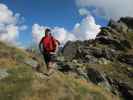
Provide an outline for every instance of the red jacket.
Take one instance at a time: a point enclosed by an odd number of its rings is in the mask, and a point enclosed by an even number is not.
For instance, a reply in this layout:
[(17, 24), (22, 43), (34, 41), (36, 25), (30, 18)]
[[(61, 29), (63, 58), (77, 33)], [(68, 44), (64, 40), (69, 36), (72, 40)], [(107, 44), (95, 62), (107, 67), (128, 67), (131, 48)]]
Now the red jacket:
[(59, 40), (56, 40), (53, 36), (49, 35), (51, 36), (44, 36), (41, 41), (40, 43), (44, 44), (43, 45), (44, 52), (51, 53), (49, 52), (54, 52), (55, 51), (57, 47), (57, 43), (60, 44), (58, 41)]

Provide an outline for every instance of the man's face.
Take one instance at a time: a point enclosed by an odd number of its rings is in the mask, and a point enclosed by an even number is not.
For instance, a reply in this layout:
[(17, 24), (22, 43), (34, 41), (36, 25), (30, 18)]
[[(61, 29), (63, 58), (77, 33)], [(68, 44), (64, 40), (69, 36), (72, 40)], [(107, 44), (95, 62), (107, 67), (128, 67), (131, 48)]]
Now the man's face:
[(46, 36), (50, 36), (51, 34), (50, 30), (49, 32), (46, 33)]

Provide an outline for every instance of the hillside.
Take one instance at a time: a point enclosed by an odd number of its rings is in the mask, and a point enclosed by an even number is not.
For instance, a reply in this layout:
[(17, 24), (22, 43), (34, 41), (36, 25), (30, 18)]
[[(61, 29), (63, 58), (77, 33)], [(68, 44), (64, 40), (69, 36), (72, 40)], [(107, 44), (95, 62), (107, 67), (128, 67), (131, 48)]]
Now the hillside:
[(72, 77), (66, 75), (61, 72), (57, 71), (54, 75), (49, 78), (45, 77), (42, 73), (36, 72), (35, 67), (41, 65), (39, 66), (44, 67), (44, 72), (45, 70), (45, 66), (40, 58), (33, 54), (17, 48), (13, 47), (11, 47), (1, 42), (0, 43), (0, 100), (86, 100), (97, 100), (101, 100), (105, 99), (105, 100), (120, 99), (116, 96), (115, 96), (110, 92), (108, 92), (102, 88), (89, 82), (89, 83), (85, 80), (80, 79), (76, 79)]
[(97, 36), (95, 40), (77, 41), (73, 42), (69, 41), (64, 47), (57, 58), (57, 65), (56, 72), (51, 76), (49, 78), (41, 73), (46, 71), (46, 67), (44, 63), (41, 55), (35, 52), (31, 52), (30, 50), (24, 50), (9, 46), (1, 42), (0, 43), (0, 100), (132, 100), (133, 96), (133, 36), (133, 18), (126, 17), (128, 18), (122, 18), (117, 22), (111, 20), (107, 27), (101, 28), (101, 32)]
[(133, 96), (133, 18), (129, 17), (124, 17), (126, 18), (122, 18), (118, 21), (117, 22), (112, 20), (110, 21), (108, 26), (106, 27), (101, 28), (101, 31), (97, 36), (95, 40), (81, 41), (72, 42), (70, 41), (65, 45), (62, 51), (63, 54), (65, 58), (66, 59), (71, 62), (71, 61), (80, 65), (81, 66), (86, 67), (81, 69), (84, 73), (86, 73), (90, 80), (94, 83), (98, 85), (101, 84), (106, 88), (113, 92), (114, 94), (122, 96), (125, 100), (132, 100)]

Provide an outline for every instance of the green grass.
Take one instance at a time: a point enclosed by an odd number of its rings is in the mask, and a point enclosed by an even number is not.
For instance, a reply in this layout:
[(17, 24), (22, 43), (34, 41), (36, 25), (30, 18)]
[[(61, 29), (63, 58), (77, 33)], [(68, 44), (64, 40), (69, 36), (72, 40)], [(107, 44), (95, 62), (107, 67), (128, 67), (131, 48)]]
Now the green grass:
[[(72, 92), (74, 99), (72, 100), (108, 100), (104, 94), (103, 90), (99, 87), (95, 85), (93, 85), (89, 83), (87, 83), (87, 81), (79, 79), (80, 80), (76, 80), (72, 78), (68, 77), (65, 76), (64, 78), (69, 87), (68, 90), (70, 87), (70, 90), (74, 91)], [(110, 97), (110, 95), (107, 96)]]
[(131, 45), (133, 46), (133, 33), (129, 32), (131, 33), (128, 33), (127, 37), (128, 35), (128, 39)]
[(19, 99), (26, 95), (30, 93), (31, 90), (32, 78), (33, 80), (32, 76), (33, 76), (30, 68), (26, 66), (22, 66), (24, 67), (18, 67), (13, 69), (9, 69), (8, 71), (9, 75), (10, 76), (2, 80), (0, 80), (0, 100), (21, 100)]
[[(25, 66), (23, 63), (22, 65), (12, 68), (8, 70), (9, 76), (7, 78), (0, 80), (0, 100), (44, 100), (45, 97), (45, 100), (113, 100), (111, 96), (111, 93), (106, 92), (105, 90), (93, 84), (88, 83), (84, 80), (72, 78), (72, 77), (65, 75), (60, 72), (55, 73), (48, 81), (44, 79), (44, 80), (37, 76), (36, 77), (36, 73), (32, 73), (34, 72), (29, 66)], [(117, 100), (116, 98), (115, 100)]]
[[(25, 61), (28, 56), (28, 59), (32, 59), (33, 54), (32, 53), (30, 58), (27, 54), (27, 53), (20, 49), (18, 49), (14, 47), (9, 47), (5, 45), (0, 43), (0, 53), (2, 57), (1, 59), (0, 57), (0, 68), (4, 68), (8, 69), (9, 76), (1, 80), (0, 81), (0, 100), (119, 100), (115, 98), (112, 98), (112, 93), (109, 93), (107, 92), (102, 88), (91, 83), (81, 79), (76, 79), (73, 77), (68, 76), (63, 74), (63, 73), (57, 71), (49, 80), (41, 79), (37, 72), (33, 71), (31, 67), (27, 65), (26, 66), (23, 62), (24, 59)], [(41, 63), (42, 59), (38, 57), (40, 56), (35, 56), (39, 60)], [(84, 65), (77, 65), (79, 66), (84, 68)], [(4, 55), (7, 54), (7, 56)]]

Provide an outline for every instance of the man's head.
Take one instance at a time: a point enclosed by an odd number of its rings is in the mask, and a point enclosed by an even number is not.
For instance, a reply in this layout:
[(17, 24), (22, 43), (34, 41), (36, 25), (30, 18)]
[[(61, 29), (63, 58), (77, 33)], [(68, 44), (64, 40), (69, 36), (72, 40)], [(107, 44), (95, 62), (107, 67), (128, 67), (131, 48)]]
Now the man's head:
[(47, 28), (45, 31), (45, 36), (47, 36), (51, 35), (51, 30)]

